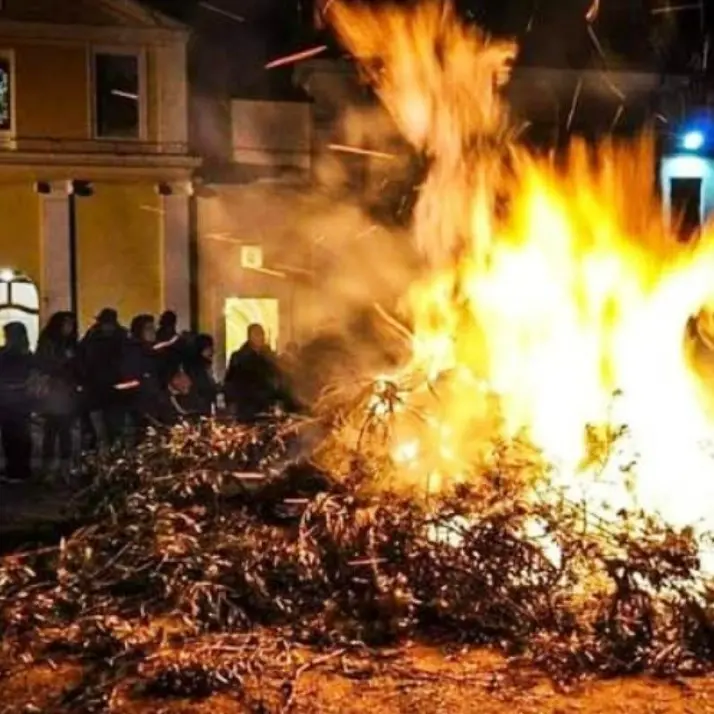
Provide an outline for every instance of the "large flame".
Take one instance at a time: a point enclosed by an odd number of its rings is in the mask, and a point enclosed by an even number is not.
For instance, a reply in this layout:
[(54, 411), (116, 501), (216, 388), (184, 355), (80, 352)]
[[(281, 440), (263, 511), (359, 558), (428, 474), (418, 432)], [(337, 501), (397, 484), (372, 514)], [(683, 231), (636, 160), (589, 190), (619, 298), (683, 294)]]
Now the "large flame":
[(431, 168), (422, 188), (412, 228), (431, 268), (405, 299), (414, 329), (412, 372), (424, 375), (430, 387), (410, 392), (405, 412), (420, 410), (420, 419), (404, 419), (396, 432), (393, 455), (406, 472), (430, 473), (432, 478), (454, 478), (468, 470), (489, 438), (526, 433), (556, 467), (566, 486), (595, 485), (594, 472), (600, 474), (599, 496), (621, 505), (627, 497), (621, 463), (612, 457), (609, 472), (591, 461), (594, 431), (588, 425), (627, 424), (628, 438), (619, 442), (620, 459), (637, 458), (634, 494), (638, 503), (684, 525), (708, 516), (714, 494), (714, 469), (705, 445), (713, 428), (684, 345), (688, 320), (710, 301), (714, 284), (714, 236), (703, 236), (693, 244), (682, 244), (669, 229), (654, 190), (654, 152), (647, 138), (624, 147), (605, 142), (595, 150), (575, 143), (562, 163), (535, 155), (510, 141), (506, 109), (497, 94), (517, 49), (511, 44), (490, 41), (481, 33), (460, 23), (447, 2), (426, 2), (411, 9), (360, 6), (334, 2), (329, 17), (344, 43), (355, 55), (406, 138), (429, 158)]

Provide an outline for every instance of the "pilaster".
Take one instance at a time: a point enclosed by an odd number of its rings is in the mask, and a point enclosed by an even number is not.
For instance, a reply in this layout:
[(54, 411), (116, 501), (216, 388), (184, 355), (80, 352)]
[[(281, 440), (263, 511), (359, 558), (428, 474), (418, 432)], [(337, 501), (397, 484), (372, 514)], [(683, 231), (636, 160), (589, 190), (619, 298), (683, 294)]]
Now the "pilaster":
[(40, 192), (42, 243), (42, 298), (41, 302), (43, 319), (56, 312), (70, 309), (71, 291), (69, 206), (69, 182), (64, 181), (44, 183)]
[(190, 287), (191, 271), (189, 202), (191, 198), (190, 184), (186, 182), (167, 185), (162, 193), (163, 250), (162, 249), (163, 269), (162, 300), (164, 309), (174, 310), (177, 314), (181, 326), (188, 327), (191, 321), (191, 291)]

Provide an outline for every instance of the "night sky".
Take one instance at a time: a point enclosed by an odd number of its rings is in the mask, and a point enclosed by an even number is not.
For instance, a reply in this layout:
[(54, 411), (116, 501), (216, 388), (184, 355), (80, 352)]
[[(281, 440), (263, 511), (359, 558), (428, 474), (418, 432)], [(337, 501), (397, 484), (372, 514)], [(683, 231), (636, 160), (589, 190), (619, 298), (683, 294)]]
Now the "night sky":
[[(600, 0), (599, 11), (590, 31), (586, 15), (594, 0), (455, 0), (462, 14), (496, 35), (515, 37), (521, 46), (520, 64), (580, 68), (585, 67), (632, 68), (663, 72), (686, 72), (696, 68), (701, 55), (705, 33), (714, 29), (714, 2), (703, 0), (709, 16), (703, 19), (699, 10), (660, 12), (667, 7), (688, 4), (694, 0)], [(193, 69), (202, 79), (225, 84), (236, 94), (265, 93), (267, 84), (277, 93), (290, 89), (289, 70), (265, 73), (262, 68), (270, 59), (326, 40), (311, 25), (313, 0), (146, 0), (149, 4), (184, 21), (197, 31), (194, 41), (204, 44), (205, 64)], [(244, 19), (240, 22), (220, 13), (216, 9)], [(597, 37), (598, 48), (593, 40), (592, 33)]]

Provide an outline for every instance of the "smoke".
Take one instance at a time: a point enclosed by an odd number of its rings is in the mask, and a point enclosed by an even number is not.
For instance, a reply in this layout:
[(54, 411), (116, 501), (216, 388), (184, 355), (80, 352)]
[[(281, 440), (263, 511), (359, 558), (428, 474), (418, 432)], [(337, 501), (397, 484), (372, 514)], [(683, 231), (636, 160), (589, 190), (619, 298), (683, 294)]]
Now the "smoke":
[[(394, 48), (395, 57), (410, 60), (397, 66), (392, 81), (377, 83), (381, 104), (368, 86), (376, 83), (368, 71), (362, 84), (354, 71), (338, 62), (304, 62), (296, 68), (296, 83), (309, 94), (313, 102), (310, 131), (312, 148), (301, 145), (305, 132), (296, 125), (267, 123), (264, 108), (251, 120), (248, 105), (239, 112), (244, 124), (235, 151), (254, 141), (255, 177), (276, 172), (265, 159), (291, 166), (281, 180), (249, 182), (242, 186), (222, 186), (213, 197), (200, 202), (201, 259), (213, 293), (203, 323), (221, 324), (223, 299), (230, 294), (277, 297), (283, 306), (281, 342), (296, 341), (304, 344), (327, 335), (341, 342), (350, 358), (342, 361), (347, 371), (371, 372), (395, 356), (382, 345), (404, 344), (403, 335), (394, 341), (395, 332), (377, 308), (398, 314), (402, 301), (421, 272), (424, 254), (436, 262), (427, 247), (442, 254), (449, 253), (448, 237), (464, 233), (436, 219), (445, 213), (423, 201), (419, 211), (433, 214), (435, 221), (421, 220), (422, 232), (413, 239), (406, 229), (418, 196), (425, 192), (417, 186), (425, 174), (425, 158), (439, 156), (445, 176), (462, 157), (463, 137), (477, 131), (498, 132), (504, 123), (503, 110), (491, 80), (515, 50), (510, 44), (492, 43), (465, 66), (463, 48), (476, 29), (470, 29), (467, 36), (448, 36), (441, 48)], [(384, 94), (410, 85), (398, 72), (422, 71), (423, 88), (412, 104), (386, 100)], [(457, 75), (451, 72), (448, 86), (428, 71), (429, 58), (438, 50), (459, 56), (444, 56), (444, 61), (463, 70)], [(247, 244), (262, 245), (264, 254), (262, 270), (250, 270), (241, 265), (240, 247)], [(416, 21), (426, 23), (444, 23), (431, 4)], [(484, 98), (474, 109), (464, 113), (462, 98), (475, 92)], [(351, 25), (344, 16), (338, 28), (348, 47), (364, 39), (344, 36)], [(396, 27), (393, 38), (417, 37)], [(393, 110), (402, 104), (414, 110), (404, 115)], [(455, 221), (467, 220), (463, 212), (453, 211)], [(439, 180), (432, 170), (430, 181)]]
[[(384, 345), (394, 344), (394, 332), (380, 312), (394, 313), (419, 270), (419, 260), (405, 228), (414, 196), (414, 152), (400, 139), (391, 118), (373, 101), (360, 100), (339, 103), (345, 96), (321, 86), (319, 76), (312, 82), (316, 100), (331, 120), (313, 124), (313, 151), (299, 155), (285, 136), (301, 137), (303, 131), (287, 123), (278, 131), (266, 132), (265, 119), (256, 118), (254, 132), (248, 125), (242, 135), (261, 145), (277, 135), (282, 148), (261, 147), (254, 152), (257, 161), (267, 163), (273, 156), (290, 156), (294, 167), (285, 169), (277, 179), (258, 178), (277, 171), (271, 166), (253, 166), (253, 178), (242, 185), (228, 184), (211, 187), (210, 195), (199, 199), (199, 225), (202, 284), (209, 288), (201, 297), (203, 322), (219, 335), (225, 319), (221, 308), (228, 297), (276, 297), (281, 303), (281, 348), (289, 341), (339, 345), (340, 359), (334, 360), (334, 350), (319, 360), (321, 369), (343, 368), (340, 375), (372, 372), (394, 357)], [(260, 270), (246, 269), (241, 262), (241, 246), (260, 245), (263, 250), (263, 266)], [(339, 80), (351, 87), (354, 78), (345, 73)], [(249, 125), (249, 105), (246, 101), (242, 121)]]

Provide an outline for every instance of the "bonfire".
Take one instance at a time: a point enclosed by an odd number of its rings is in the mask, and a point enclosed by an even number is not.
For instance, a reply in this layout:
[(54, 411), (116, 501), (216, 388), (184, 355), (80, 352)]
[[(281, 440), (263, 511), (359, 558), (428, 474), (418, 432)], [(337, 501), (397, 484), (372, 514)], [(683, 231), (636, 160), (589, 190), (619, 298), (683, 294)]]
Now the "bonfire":
[(507, 654), (511, 666), (537, 666), (561, 683), (587, 677), (639, 673), (678, 675), (708, 672), (714, 663), (714, 621), (708, 541), (714, 483), (710, 450), (711, 415), (686, 326), (711, 302), (714, 244), (706, 232), (689, 245), (677, 242), (652, 191), (653, 151), (647, 138), (630, 145), (573, 146), (561, 162), (533, 154), (519, 144), (499, 92), (517, 50), (459, 22), (447, 3), (426, 2), (411, 9), (369, 8), (333, 1), (326, 15), (406, 138), (431, 166), (414, 213), (413, 236), (425, 259), (422, 274), (398, 307), (411, 357), (400, 369), (328, 390), (311, 420), (282, 416), (253, 429), (210, 421), (155, 434), (138, 451), (95, 464), (92, 483), (74, 506), (86, 525), (56, 547), (11, 554), (0, 565), (0, 618), (6, 674), (65, 653), (87, 664), (83, 678), (52, 704), (52, 711), (109, 711), (123, 697), (205, 696), (226, 690), (252, 702), (262, 677), (278, 672), (285, 682), (274, 710), (287, 712), (294, 703), (295, 682), (309, 669), (334, 665), (354, 673), (392, 646), (415, 640), (492, 645)]

